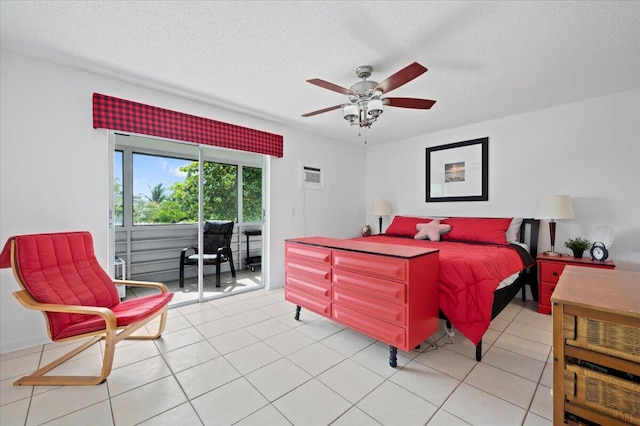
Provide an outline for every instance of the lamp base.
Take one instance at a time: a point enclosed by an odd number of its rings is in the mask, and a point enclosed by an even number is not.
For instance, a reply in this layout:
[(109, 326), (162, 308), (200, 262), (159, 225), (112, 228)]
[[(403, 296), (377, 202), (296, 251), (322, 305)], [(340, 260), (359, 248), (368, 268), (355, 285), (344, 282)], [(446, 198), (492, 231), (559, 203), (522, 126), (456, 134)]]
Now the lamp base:
[(551, 251), (545, 251), (543, 254), (546, 256), (558, 257), (563, 255), (562, 254), (557, 252)]

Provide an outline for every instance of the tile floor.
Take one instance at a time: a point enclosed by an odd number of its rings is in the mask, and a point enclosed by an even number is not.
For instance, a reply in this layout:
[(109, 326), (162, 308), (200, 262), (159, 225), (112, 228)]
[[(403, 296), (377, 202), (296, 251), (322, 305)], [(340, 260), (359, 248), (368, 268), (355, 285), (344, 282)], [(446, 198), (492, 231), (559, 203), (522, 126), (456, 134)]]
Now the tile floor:
[[(484, 339), (484, 357), (481, 363), (474, 361), (474, 346), (459, 334), (451, 338), (441, 331), (415, 351), (398, 353), (398, 368), (388, 367), (388, 346), (303, 310), (300, 321), (293, 320), (294, 306), (284, 300), (283, 289), (269, 291), (261, 289), (207, 302), (171, 309), (166, 330), (161, 339), (153, 341), (124, 341), (117, 347), (113, 371), (105, 384), (91, 387), (13, 387), (13, 381), (60, 353), (62, 344), (48, 344), (0, 356), (0, 425), (11, 425), (232, 425), (455, 425), (551, 425), (552, 408), (551, 317), (536, 313), (536, 303), (512, 302), (493, 322)], [(101, 347), (96, 346), (57, 369), (64, 373), (96, 374)]]

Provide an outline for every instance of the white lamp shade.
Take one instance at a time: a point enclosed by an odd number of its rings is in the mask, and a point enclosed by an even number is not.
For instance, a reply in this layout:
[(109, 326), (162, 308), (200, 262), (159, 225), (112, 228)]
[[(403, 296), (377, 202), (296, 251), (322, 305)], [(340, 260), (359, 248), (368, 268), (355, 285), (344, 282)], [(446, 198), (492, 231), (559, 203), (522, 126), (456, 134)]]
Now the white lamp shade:
[(367, 105), (368, 111), (368, 115), (375, 117), (379, 116), (383, 111), (383, 104), (382, 100), (378, 99), (374, 99), (370, 101), (369, 101)]
[(572, 205), (571, 200), (569, 195), (554, 195), (550, 196), (541, 196), (538, 200), (537, 211), (535, 217), (538, 219), (571, 219), (575, 218), (574, 211)]
[(388, 216), (391, 214), (390, 205), (388, 201), (378, 200), (377, 200), (373, 202), (372, 215), (375, 216)]
[(343, 107), (343, 115), (345, 120), (352, 121), (358, 118), (359, 110), (358, 106), (353, 104), (348, 104)]

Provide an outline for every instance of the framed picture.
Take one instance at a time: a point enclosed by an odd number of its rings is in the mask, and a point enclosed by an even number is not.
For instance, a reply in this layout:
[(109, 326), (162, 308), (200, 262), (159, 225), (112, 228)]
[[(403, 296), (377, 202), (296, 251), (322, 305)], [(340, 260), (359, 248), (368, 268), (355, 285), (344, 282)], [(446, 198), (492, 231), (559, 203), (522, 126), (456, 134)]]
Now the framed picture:
[(426, 148), (426, 202), (482, 201), (488, 201), (488, 137)]

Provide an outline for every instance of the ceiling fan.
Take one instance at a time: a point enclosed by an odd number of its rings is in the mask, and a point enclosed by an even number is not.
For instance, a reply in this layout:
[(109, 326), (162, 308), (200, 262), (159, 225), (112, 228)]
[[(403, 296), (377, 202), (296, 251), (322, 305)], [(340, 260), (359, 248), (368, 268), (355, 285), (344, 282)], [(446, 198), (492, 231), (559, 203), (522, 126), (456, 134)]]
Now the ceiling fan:
[(383, 111), (383, 106), (417, 109), (430, 109), (437, 101), (424, 99), (400, 97), (390, 97), (382, 98), (383, 94), (391, 91), (411, 81), (426, 72), (428, 69), (418, 63), (414, 62), (389, 77), (380, 83), (368, 79), (374, 69), (369, 65), (364, 65), (356, 68), (356, 75), (363, 80), (356, 83), (348, 89), (320, 79), (311, 79), (306, 82), (349, 96), (349, 102), (329, 107), (302, 115), (304, 118), (342, 108), (344, 119), (350, 122), (350, 124), (369, 128), (377, 119)]

